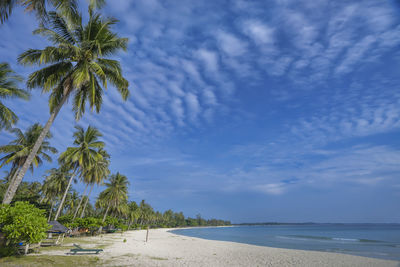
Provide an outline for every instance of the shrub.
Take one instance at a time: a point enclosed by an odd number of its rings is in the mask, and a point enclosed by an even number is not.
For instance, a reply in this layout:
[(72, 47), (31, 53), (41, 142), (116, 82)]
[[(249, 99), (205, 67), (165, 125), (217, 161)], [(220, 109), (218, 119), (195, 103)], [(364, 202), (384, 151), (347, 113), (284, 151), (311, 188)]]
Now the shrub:
[(30, 244), (39, 242), (46, 237), (46, 231), (51, 227), (47, 224), (47, 220), (45, 216), (45, 211), (37, 208), (33, 205), (26, 202), (15, 202), (14, 206), (6, 205), (0, 205), (0, 224), (1, 232), (4, 233), (8, 245), (13, 246), (22, 241)]
[(73, 222), (73, 216), (71, 215), (62, 215), (64, 216), (60, 216), (57, 221), (61, 224), (64, 225), (69, 224)]

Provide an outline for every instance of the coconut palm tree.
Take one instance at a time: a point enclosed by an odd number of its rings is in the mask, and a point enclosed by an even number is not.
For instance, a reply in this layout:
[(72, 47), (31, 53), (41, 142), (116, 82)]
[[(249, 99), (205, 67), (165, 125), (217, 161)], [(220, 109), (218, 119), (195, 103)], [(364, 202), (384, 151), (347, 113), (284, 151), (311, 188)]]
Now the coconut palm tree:
[[(0, 160), (0, 168), (8, 164), (11, 164), (11, 168), (8, 177), (9, 184), (12, 184), (14, 182), (16, 175), (18, 171), (23, 165), (26, 161), (27, 158), (43, 128), (40, 124), (36, 123), (30, 127), (23, 133), (20, 129), (14, 128), (10, 131), (15, 134), (16, 138), (7, 145), (0, 146), (0, 154), (5, 154)], [(37, 167), (43, 163), (43, 160), (50, 162), (52, 161), (51, 156), (47, 153), (57, 153), (57, 149), (51, 146), (49, 140), (52, 136), (50, 132), (48, 132), (45, 139), (42, 143), (29, 168), (33, 174), (34, 167)]]
[(102, 156), (102, 158), (95, 161), (86, 171), (84, 175), (88, 179), (85, 179), (91, 186), (81, 213), (81, 219), (83, 216), (94, 185), (98, 185), (102, 183), (107, 178), (110, 173), (109, 168), (109, 160), (110, 156), (109, 155), (105, 150), (101, 149), (98, 151)]
[(129, 230), (132, 223), (136, 223), (140, 215), (140, 211), (138, 206), (136, 202), (134, 201), (132, 201), (128, 203), (128, 217), (129, 221), (128, 226), (128, 230)]
[(43, 184), (42, 191), (45, 197), (44, 200), (50, 202), (51, 204), (48, 221), (50, 221), (53, 208), (58, 198), (60, 198), (68, 184), (68, 181), (71, 175), (68, 170), (61, 168), (55, 169), (57, 168), (52, 168), (46, 172), (47, 174), (46, 178)]
[(0, 130), (4, 128), (8, 129), (17, 122), (18, 118), (16, 114), (1, 102), (2, 99), (13, 98), (19, 98), (23, 99), (28, 100), (30, 95), (26, 90), (19, 89), (17, 85), (22, 79), (21, 77), (15, 74), (7, 63), (0, 63)]
[(70, 179), (58, 209), (55, 219), (56, 220), (60, 214), (63, 207), (64, 202), (70, 186), (75, 175), (78, 170), (83, 177), (84, 172), (95, 162), (103, 158), (101, 154), (97, 152), (104, 147), (104, 142), (97, 140), (103, 135), (94, 127), (90, 126), (85, 130), (79, 126), (75, 126), (76, 131), (75, 131), (73, 136), (76, 137), (73, 144), (77, 147), (68, 147), (67, 150), (60, 155), (59, 161), (63, 166), (67, 166), (69, 169), (73, 170), (73, 174)]
[[(126, 176), (121, 174), (118, 172), (115, 174), (110, 176), (109, 182), (104, 184), (108, 187), (100, 193), (98, 201), (99, 202), (97, 206), (104, 208), (106, 207), (103, 218), (102, 222), (103, 224), (109, 211), (111, 207), (115, 208), (121, 205), (126, 203), (128, 198), (128, 185), (129, 183)], [(100, 226), (100, 233), (102, 229)]]
[(66, 210), (66, 214), (72, 215), (73, 212), (78, 204), (79, 200), (80, 200), (79, 195), (74, 189), (70, 189), (68, 193), (64, 202), (64, 207)]
[(121, 65), (118, 61), (108, 58), (121, 50), (126, 50), (128, 39), (118, 37), (118, 35), (112, 32), (111, 27), (118, 21), (111, 18), (103, 19), (100, 15), (91, 12), (88, 24), (83, 26), (81, 22), (83, 18), (79, 18), (80, 23), (72, 25), (67, 23), (65, 19), (52, 11), (49, 17), (51, 27), (47, 28), (42, 25), (35, 33), (46, 37), (55, 45), (41, 49), (30, 49), (19, 56), (19, 63), (26, 65), (37, 65), (46, 64), (47, 66), (31, 74), (27, 82), (28, 88), (42, 87), (43, 92), (51, 92), (49, 102), (51, 115), (29, 156), (17, 176), (15, 182), (10, 187), (9, 193), (4, 197), (3, 204), (11, 202), (17, 187), (22, 180), (30, 164), (61, 108), (69, 97), (73, 97), (72, 105), (77, 121), (81, 118), (85, 111), (86, 103), (90, 106), (92, 110), (100, 111), (102, 102), (102, 94), (108, 83), (112, 84), (120, 93), (125, 101), (129, 95), (128, 82), (122, 75)]
[[(46, 6), (50, 5), (58, 11), (66, 16), (73, 18), (78, 12), (77, 7), (77, 0), (14, 0), (2, 0), (0, 3), (0, 20), (2, 24), (7, 20), (11, 14), (14, 7), (18, 5), (24, 7), (26, 12), (34, 12), (39, 19), (43, 21), (47, 20), (48, 12)], [(105, 0), (89, 0), (89, 8), (93, 9), (100, 8), (105, 4)]]

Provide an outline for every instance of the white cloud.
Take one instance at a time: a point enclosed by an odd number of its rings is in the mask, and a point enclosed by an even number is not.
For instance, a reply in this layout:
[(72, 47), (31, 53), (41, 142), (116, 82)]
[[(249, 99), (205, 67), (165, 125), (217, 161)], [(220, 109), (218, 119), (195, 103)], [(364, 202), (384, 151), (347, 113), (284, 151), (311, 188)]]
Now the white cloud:
[(266, 184), (255, 186), (254, 189), (261, 192), (272, 195), (279, 195), (283, 194), (286, 190), (284, 184), (278, 183), (273, 183), (271, 184)]
[(192, 93), (187, 93), (185, 97), (185, 99), (189, 114), (189, 118), (193, 121), (195, 121), (200, 111), (201, 111), (200, 106), (198, 99), (196, 95)]
[(266, 45), (270, 45), (274, 43), (275, 39), (274, 35), (275, 29), (257, 20), (247, 20), (242, 24), (243, 32), (256, 42), (258, 45), (262, 46)]
[(247, 52), (247, 46), (246, 42), (242, 40), (230, 33), (221, 30), (217, 32), (216, 37), (218, 41), (218, 43), (220, 47), (227, 55), (232, 56), (238, 56), (242, 55)]
[(214, 73), (214, 74), (219, 71), (219, 68), (218, 57), (216, 53), (212, 51), (205, 49), (199, 49), (196, 53), (197, 57), (203, 62), (206, 68), (210, 73)]

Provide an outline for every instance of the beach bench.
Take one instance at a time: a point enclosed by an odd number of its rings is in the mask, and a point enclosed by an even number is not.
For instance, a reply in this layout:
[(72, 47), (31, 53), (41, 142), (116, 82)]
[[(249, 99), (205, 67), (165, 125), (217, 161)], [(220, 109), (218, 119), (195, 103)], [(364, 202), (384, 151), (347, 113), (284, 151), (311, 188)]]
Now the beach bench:
[(92, 252), (96, 254), (98, 254), (104, 250), (102, 249), (85, 249), (80, 246), (76, 244), (73, 244), (75, 248), (74, 248), (70, 250), (70, 254), (73, 254), (74, 255), (78, 253), (79, 252)]

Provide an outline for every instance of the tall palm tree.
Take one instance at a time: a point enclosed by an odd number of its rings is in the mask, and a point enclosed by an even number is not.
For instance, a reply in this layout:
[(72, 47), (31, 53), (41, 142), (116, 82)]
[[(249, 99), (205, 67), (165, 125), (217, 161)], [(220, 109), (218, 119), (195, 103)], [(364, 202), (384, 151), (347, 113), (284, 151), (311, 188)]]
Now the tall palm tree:
[(84, 175), (87, 179), (85, 179), (91, 186), (81, 213), (81, 218), (83, 217), (87, 204), (94, 186), (94, 185), (98, 185), (102, 183), (107, 178), (110, 173), (109, 168), (109, 160), (110, 156), (109, 155), (105, 150), (101, 149), (97, 152), (102, 155), (102, 158), (95, 161), (86, 171)]
[(0, 63), (0, 129), (4, 128), (8, 129), (17, 122), (18, 118), (16, 114), (2, 103), (1, 99), (14, 98), (19, 98), (23, 99), (28, 100), (30, 95), (26, 90), (19, 89), (17, 85), (22, 79), (21, 77), (15, 74), (7, 63)]
[(56, 169), (57, 168), (53, 168), (48, 171), (47, 172), (47, 176), (43, 184), (42, 191), (45, 197), (44, 200), (50, 202), (51, 204), (48, 221), (50, 221), (53, 208), (58, 198), (60, 198), (62, 193), (64, 192), (68, 184), (68, 181), (71, 175), (68, 171), (68, 170), (60, 168)]
[[(2, 0), (0, 3), (0, 22), (3, 23), (8, 19), (11, 14), (14, 7), (18, 5), (24, 7), (26, 12), (34, 12), (39, 19), (43, 21), (47, 19), (48, 15), (47, 5), (51, 5), (53, 7), (59, 12), (63, 14), (68, 17), (72, 18), (76, 15), (78, 11), (77, 6), (77, 0), (14, 0)], [(89, 8), (93, 10), (93, 9), (100, 8), (105, 4), (105, 0), (89, 0)]]
[(120, 93), (125, 101), (129, 95), (128, 82), (122, 75), (121, 67), (119, 62), (108, 58), (121, 50), (126, 50), (128, 39), (119, 37), (111, 31), (111, 27), (118, 21), (111, 18), (104, 19), (98, 14), (90, 13), (88, 24), (83, 27), (81, 16), (78, 24), (68, 24), (64, 18), (51, 11), (49, 18), (51, 27), (47, 28), (42, 25), (35, 33), (46, 37), (56, 46), (50, 46), (43, 49), (30, 49), (19, 56), (19, 63), (26, 65), (37, 65), (46, 64), (49, 65), (31, 74), (27, 82), (28, 88), (42, 87), (44, 92), (51, 92), (49, 102), (51, 115), (27, 160), (17, 175), (15, 183), (11, 185), (9, 192), (4, 198), (3, 203), (10, 203), (15, 193), (16, 188), (23, 178), (40, 145), (62, 106), (70, 96), (74, 98), (72, 102), (75, 117), (78, 121), (84, 113), (87, 101), (91, 109), (100, 112), (103, 91), (109, 81)]
[(128, 217), (129, 221), (128, 226), (128, 230), (129, 230), (132, 223), (136, 223), (136, 222), (140, 215), (140, 211), (138, 206), (136, 202), (134, 201), (132, 201), (128, 203)]
[[(121, 174), (118, 172), (115, 174), (110, 176), (109, 182), (104, 184), (108, 187), (100, 193), (99, 198), (99, 206), (106, 207), (103, 218), (102, 222), (103, 224), (109, 211), (111, 207), (115, 208), (123, 204), (125, 204), (128, 198), (128, 185), (129, 183), (126, 176)], [(102, 229), (100, 226), (100, 233)]]
[(68, 193), (64, 202), (64, 207), (67, 211), (66, 210), (66, 214), (72, 215), (73, 212), (78, 204), (79, 200), (80, 200), (79, 195), (75, 190), (71, 189)]
[(68, 147), (66, 151), (61, 154), (59, 160), (62, 165), (68, 166), (68, 168), (73, 170), (73, 174), (70, 179), (56, 214), (55, 219), (56, 220), (60, 214), (63, 207), (64, 202), (70, 186), (77, 170), (83, 175), (86, 170), (97, 160), (102, 160), (102, 155), (97, 150), (104, 148), (104, 142), (97, 140), (103, 135), (94, 127), (90, 126), (85, 130), (79, 126), (75, 126), (76, 131), (75, 131), (73, 136), (76, 137), (73, 144), (77, 147)]
[[(0, 154), (6, 154), (0, 160), (0, 168), (7, 164), (11, 164), (11, 168), (9, 174), (8, 180), (10, 185), (15, 181), (18, 170), (22, 167), (26, 160), (43, 128), (40, 124), (36, 123), (30, 127), (23, 133), (20, 129), (14, 128), (10, 131), (15, 134), (16, 138), (7, 145), (0, 146)], [(49, 140), (52, 136), (50, 132), (48, 132), (44, 140), (38, 150), (34, 158), (29, 167), (33, 174), (34, 167), (37, 167), (42, 164), (43, 160), (50, 162), (53, 161), (48, 153), (49, 152), (54, 154), (57, 153), (57, 149), (51, 146)]]

